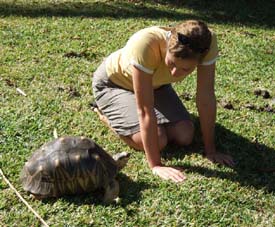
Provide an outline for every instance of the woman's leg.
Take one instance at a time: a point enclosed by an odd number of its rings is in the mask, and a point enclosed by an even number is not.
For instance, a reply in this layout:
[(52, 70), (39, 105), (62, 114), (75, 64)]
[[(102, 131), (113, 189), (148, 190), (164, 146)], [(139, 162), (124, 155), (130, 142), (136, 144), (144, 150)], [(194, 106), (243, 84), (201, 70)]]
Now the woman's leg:
[(192, 121), (190, 120), (184, 120), (177, 122), (173, 123), (169, 123), (165, 125), (166, 132), (168, 140), (168, 142), (171, 142), (181, 146), (183, 146), (191, 144), (194, 136), (194, 126)]
[[(120, 136), (121, 139), (131, 147), (137, 150), (141, 150), (144, 151), (143, 143), (142, 142), (141, 134), (142, 133), (138, 132), (134, 134), (129, 136)], [(168, 140), (166, 133), (165, 127), (161, 125), (158, 125), (158, 129), (157, 127), (158, 133), (158, 140), (160, 152), (167, 144)]]
[[(135, 149), (144, 151), (143, 145), (140, 132), (138, 132), (134, 134), (129, 136), (123, 136), (119, 135), (119, 136), (126, 144)], [(159, 146), (160, 150), (161, 150), (167, 145), (168, 139), (166, 134), (166, 130), (164, 126), (159, 124), (157, 129)], [(98, 114), (100, 120), (106, 125), (115, 133), (116, 133), (114, 129), (110, 126), (109, 122), (106, 116), (105, 116), (96, 108), (92, 109)]]
[(169, 142), (177, 144), (181, 146), (187, 145), (191, 143), (193, 138), (194, 132), (194, 126), (190, 118), (190, 116), (187, 110), (183, 104), (175, 91), (171, 85), (165, 85), (155, 91), (155, 107), (157, 112), (158, 123), (163, 125), (165, 128), (167, 137)]
[[(174, 143), (180, 146), (185, 146), (191, 144), (193, 139), (194, 133), (194, 126), (192, 121), (190, 120), (183, 120), (178, 122), (165, 124), (163, 125), (158, 125), (158, 135), (159, 147), (161, 151), (165, 146), (166, 146), (168, 142)], [(138, 132), (134, 134), (129, 136), (119, 136), (123, 141), (131, 147), (137, 150), (144, 150), (141, 137), (141, 134), (142, 133)], [(101, 113), (96, 107), (94, 110), (99, 116), (100, 120), (106, 124), (114, 133), (116, 131), (110, 126), (107, 118), (103, 115)]]

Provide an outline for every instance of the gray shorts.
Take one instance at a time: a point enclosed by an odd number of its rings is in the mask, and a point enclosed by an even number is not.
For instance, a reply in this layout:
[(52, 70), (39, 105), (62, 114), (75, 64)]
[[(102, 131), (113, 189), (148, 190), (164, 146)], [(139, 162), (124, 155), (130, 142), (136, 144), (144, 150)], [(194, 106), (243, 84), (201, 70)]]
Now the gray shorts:
[[(93, 90), (93, 95), (96, 103), (101, 112), (108, 118), (110, 126), (120, 135), (127, 136), (134, 134), (140, 131), (139, 122), (137, 111), (135, 96), (133, 92), (120, 87), (109, 80), (106, 71), (105, 60), (98, 68), (93, 75), (93, 80), (92, 84)], [(190, 120), (189, 114), (174, 90), (171, 85), (166, 85), (154, 90), (154, 108), (158, 124), (164, 124), (176, 122), (183, 120)]]

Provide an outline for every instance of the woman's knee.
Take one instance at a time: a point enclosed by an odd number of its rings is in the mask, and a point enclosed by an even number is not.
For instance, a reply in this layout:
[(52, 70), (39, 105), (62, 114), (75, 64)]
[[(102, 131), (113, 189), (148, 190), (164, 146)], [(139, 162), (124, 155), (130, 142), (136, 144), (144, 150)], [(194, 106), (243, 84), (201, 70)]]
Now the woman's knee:
[(193, 122), (190, 120), (185, 120), (176, 123), (172, 125), (167, 126), (166, 129), (169, 141), (173, 142), (181, 146), (184, 146), (189, 145), (192, 143), (194, 135), (194, 132), (195, 130)]
[(159, 149), (161, 150), (165, 148), (168, 142), (168, 139), (165, 128), (164, 126), (159, 125), (158, 128), (158, 137)]
[(178, 145), (187, 146), (185, 145), (190, 145), (192, 143), (194, 135), (194, 132), (195, 130), (193, 122), (190, 120), (186, 121), (179, 122), (178, 126), (177, 124), (177, 130), (176, 141)]
[[(140, 131), (130, 136), (124, 137), (126, 136), (121, 137), (129, 146), (137, 150), (144, 150), (143, 144)], [(158, 126), (157, 131), (158, 141), (159, 145), (159, 149), (161, 150), (166, 146), (168, 142), (168, 138), (167, 137), (165, 128), (162, 126)]]

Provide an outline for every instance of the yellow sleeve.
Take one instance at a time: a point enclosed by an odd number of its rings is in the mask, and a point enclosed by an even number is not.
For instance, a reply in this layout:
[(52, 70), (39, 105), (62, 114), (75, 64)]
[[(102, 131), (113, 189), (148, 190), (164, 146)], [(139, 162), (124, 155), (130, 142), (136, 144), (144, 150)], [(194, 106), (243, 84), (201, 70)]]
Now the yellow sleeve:
[(215, 33), (213, 32), (212, 31), (212, 36), (211, 41), (210, 48), (208, 52), (202, 60), (203, 61), (199, 64), (202, 65), (210, 65), (214, 63), (217, 59), (218, 55), (218, 51), (217, 38)]
[(161, 60), (159, 44), (158, 40), (156, 39), (152, 33), (142, 32), (137, 33), (130, 39), (125, 47), (125, 52), (126, 56), (130, 62), (130, 64), (134, 66), (144, 72), (149, 74), (153, 74), (155, 70), (158, 66), (159, 65)]

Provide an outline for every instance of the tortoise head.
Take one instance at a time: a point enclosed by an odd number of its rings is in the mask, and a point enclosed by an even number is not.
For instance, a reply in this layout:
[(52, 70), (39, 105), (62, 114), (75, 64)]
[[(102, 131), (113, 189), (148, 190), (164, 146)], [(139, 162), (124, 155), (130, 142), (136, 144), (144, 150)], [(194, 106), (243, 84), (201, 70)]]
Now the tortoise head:
[(125, 152), (120, 152), (122, 153), (118, 153), (113, 156), (113, 158), (115, 161), (117, 165), (119, 170), (121, 170), (127, 163), (129, 159), (130, 155), (129, 153)]

